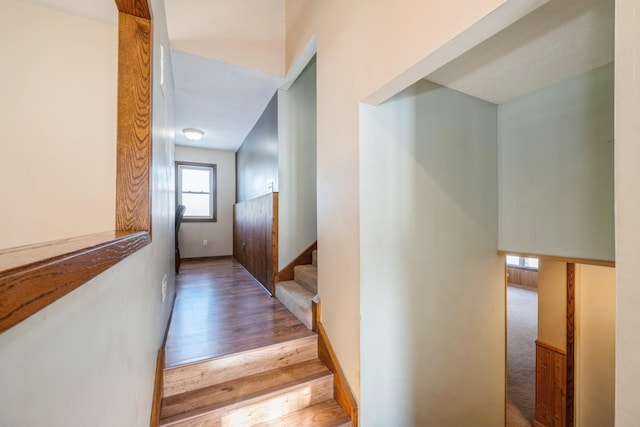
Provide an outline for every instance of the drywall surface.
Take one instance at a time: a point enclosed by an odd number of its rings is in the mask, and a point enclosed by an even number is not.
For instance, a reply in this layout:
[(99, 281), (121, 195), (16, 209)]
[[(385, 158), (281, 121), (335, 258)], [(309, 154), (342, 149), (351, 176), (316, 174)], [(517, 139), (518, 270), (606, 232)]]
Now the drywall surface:
[(615, 268), (576, 264), (575, 352), (576, 358), (575, 371), (575, 407), (576, 425), (586, 427), (613, 426), (615, 417)]
[[(0, 426), (44, 426), (59, 427), (110, 426), (137, 427), (149, 424), (157, 351), (162, 341), (174, 293), (173, 252), (174, 183), (173, 178), (173, 93), (170, 56), (164, 55), (167, 62), (164, 91), (159, 88), (159, 43), (164, 45), (166, 55), (168, 45), (162, 0), (153, 0), (154, 32), (154, 48), (153, 125), (152, 210), (153, 242), (76, 290), (0, 335), (0, 379)], [(91, 42), (87, 37), (77, 37), (65, 47), (71, 50)], [(59, 19), (50, 15), (35, 32), (41, 34)], [(161, 282), (166, 275), (168, 283), (168, 294), (165, 302), (161, 301)], [(10, 40), (20, 49), (31, 50), (27, 41), (14, 37)], [(92, 65), (81, 62), (74, 65), (85, 72), (92, 73)], [(51, 70), (69, 65), (53, 60), (46, 67)], [(61, 107), (44, 99), (34, 99), (48, 104), (47, 109), (54, 110)], [(112, 199), (113, 191), (102, 191), (99, 196)], [(79, 152), (78, 158), (94, 159), (92, 155)], [(68, 20), (84, 20), (77, 17), (61, 18), (66, 25)], [(45, 37), (49, 43), (55, 36), (57, 30)], [(90, 29), (94, 23), (87, 21), (83, 23)], [(53, 150), (60, 142), (52, 139)], [(39, 209), (40, 215), (48, 215), (45, 209)], [(51, 13), (33, 10), (30, 14)], [(21, 19), (21, 25), (26, 25), (29, 19)], [(59, 194), (67, 194), (62, 187)], [(26, 67), (25, 74), (33, 71)]]
[(314, 59), (301, 74), (288, 91), (281, 90), (278, 94), (278, 173), (279, 190), (278, 269), (281, 270), (313, 243), (317, 240), (316, 143), (316, 64)]
[[(278, 95), (276, 92), (262, 114), (236, 153), (236, 183), (237, 189), (236, 202), (246, 201), (272, 191), (278, 192)], [(270, 183), (274, 188), (269, 188)]]
[(640, 416), (640, 394), (637, 389), (640, 382), (640, 314), (640, 288), (637, 281), (640, 276), (640, 212), (640, 193), (637, 188), (640, 181), (640, 169), (637, 164), (640, 157), (640, 87), (640, 43), (640, 4), (634, 0), (616, 0), (615, 91), (616, 114), (615, 131), (615, 187), (616, 221), (616, 388), (615, 422), (617, 427), (630, 427), (636, 425)]
[(609, 64), (501, 105), (499, 109), (500, 249), (505, 251), (611, 261), (615, 259), (614, 236), (613, 128), (614, 124), (613, 64)]
[[(182, 258), (225, 256), (233, 254), (233, 205), (235, 201), (235, 152), (195, 148), (182, 146), (175, 146), (175, 161), (183, 161), (216, 164), (217, 186), (217, 222), (183, 222), (179, 234), (180, 253)], [(203, 240), (207, 240), (207, 246), (203, 245)]]
[[(318, 115), (317, 172), (318, 247), (323, 256), (319, 269), (319, 293), (322, 300), (322, 320), (346, 377), (358, 400), (360, 392), (360, 219), (375, 212), (360, 212), (359, 103), (375, 92), (390, 85), (401, 90), (428, 74), (427, 70), (407, 79), (404, 75), (437, 51), (454, 49), (461, 44), (449, 42), (503, 6), (532, 7), (545, 2), (536, 0), (493, 0), (432, 2), (409, 0), (402, 2), (358, 0), (347, 1), (323, 0), (286, 1), (286, 67), (291, 66), (313, 36), (317, 36), (317, 109)], [(438, 55), (430, 64), (445, 64), (447, 55)], [(475, 34), (479, 43), (483, 36)]]
[(503, 259), (496, 255), (498, 194), (497, 165), (497, 109), (495, 105), (423, 80), (377, 107), (361, 106), (360, 195), (361, 226), (360, 231), (361, 245), (361, 421), (365, 426), (470, 425), (504, 425), (505, 304)]
[(567, 271), (565, 262), (540, 259), (539, 264), (538, 287), (538, 340), (556, 347), (562, 350), (566, 350), (566, 319), (567, 313), (566, 309), (567, 295), (566, 283)]
[(117, 45), (117, 27), (15, 0), (3, 0), (0, 18), (0, 54), (3, 63), (0, 81), (0, 126), (3, 130), (3, 153), (0, 157), (0, 198), (3, 202), (0, 212), (0, 249), (114, 229), (115, 191)]

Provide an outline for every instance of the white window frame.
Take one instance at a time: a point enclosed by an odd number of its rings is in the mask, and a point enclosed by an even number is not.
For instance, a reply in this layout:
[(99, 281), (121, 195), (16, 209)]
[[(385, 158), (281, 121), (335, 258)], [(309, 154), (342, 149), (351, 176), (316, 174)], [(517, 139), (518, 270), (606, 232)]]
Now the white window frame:
[(184, 193), (182, 190), (182, 169), (201, 170), (205, 170), (209, 172), (210, 193), (197, 193), (200, 194), (209, 194), (209, 204), (211, 215), (207, 216), (199, 216), (189, 215), (188, 205), (183, 218), (183, 222), (217, 222), (217, 165), (212, 164), (176, 161), (175, 163), (176, 183), (176, 205), (182, 204), (182, 196)]
[[(506, 263), (508, 267), (521, 268), (531, 270), (538, 270), (538, 258), (530, 258), (518, 256), (507, 255), (506, 259)], [(517, 264), (511, 261), (516, 261), (517, 258)]]

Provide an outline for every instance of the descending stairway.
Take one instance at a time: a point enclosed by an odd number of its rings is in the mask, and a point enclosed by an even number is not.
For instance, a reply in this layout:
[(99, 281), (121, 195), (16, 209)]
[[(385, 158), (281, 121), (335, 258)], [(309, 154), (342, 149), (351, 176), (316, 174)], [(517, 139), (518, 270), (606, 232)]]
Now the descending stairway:
[(317, 294), (317, 284), (318, 280), (317, 269), (317, 250), (312, 251), (312, 264), (302, 265), (294, 267), (294, 280), (278, 282), (276, 285), (275, 295), (278, 300), (308, 328), (311, 329), (312, 325), (312, 300)]
[(352, 425), (350, 419), (334, 400), (333, 375), (318, 358), (317, 335), (310, 335), (305, 337), (175, 367), (165, 368), (163, 379), (163, 394), (160, 426), (203, 426), (278, 426), (339, 427)]

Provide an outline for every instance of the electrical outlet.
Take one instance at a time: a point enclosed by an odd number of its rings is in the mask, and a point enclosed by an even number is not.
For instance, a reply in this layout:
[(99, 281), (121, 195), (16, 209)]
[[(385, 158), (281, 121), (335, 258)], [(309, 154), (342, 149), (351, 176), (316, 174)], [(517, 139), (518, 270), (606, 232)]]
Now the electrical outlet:
[(203, 246), (207, 246), (208, 244), (208, 240), (203, 240), (202, 243)]
[(161, 291), (162, 293), (162, 302), (164, 302), (166, 298), (167, 290), (167, 275), (165, 274), (162, 281)]

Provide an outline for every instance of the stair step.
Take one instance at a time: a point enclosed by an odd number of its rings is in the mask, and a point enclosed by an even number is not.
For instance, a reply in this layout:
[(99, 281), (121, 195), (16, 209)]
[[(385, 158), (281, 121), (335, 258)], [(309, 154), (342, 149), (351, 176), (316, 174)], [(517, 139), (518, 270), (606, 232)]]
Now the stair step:
[(312, 253), (312, 265), (316, 267), (317, 267), (318, 263), (317, 252), (317, 250), (313, 250)]
[(352, 422), (347, 415), (335, 400), (330, 400), (303, 409), (289, 414), (273, 420), (258, 424), (254, 427), (343, 427), (352, 426)]
[(161, 426), (188, 426), (219, 425), (250, 426), (280, 417), (318, 403), (333, 399), (333, 375), (322, 362), (316, 359), (241, 378), (220, 384), (163, 399)]
[(307, 265), (300, 265), (294, 267), (294, 280), (314, 294), (314, 295), (318, 293), (317, 283), (318, 281), (317, 267), (309, 264)]
[(300, 338), (210, 359), (169, 368), (165, 368), (163, 375), (163, 398), (226, 382), (245, 376), (252, 375), (299, 363), (317, 358), (317, 335), (313, 334), (306, 337)]
[(285, 281), (277, 283), (275, 293), (276, 298), (310, 330), (312, 326), (312, 300), (315, 295), (295, 281)]

